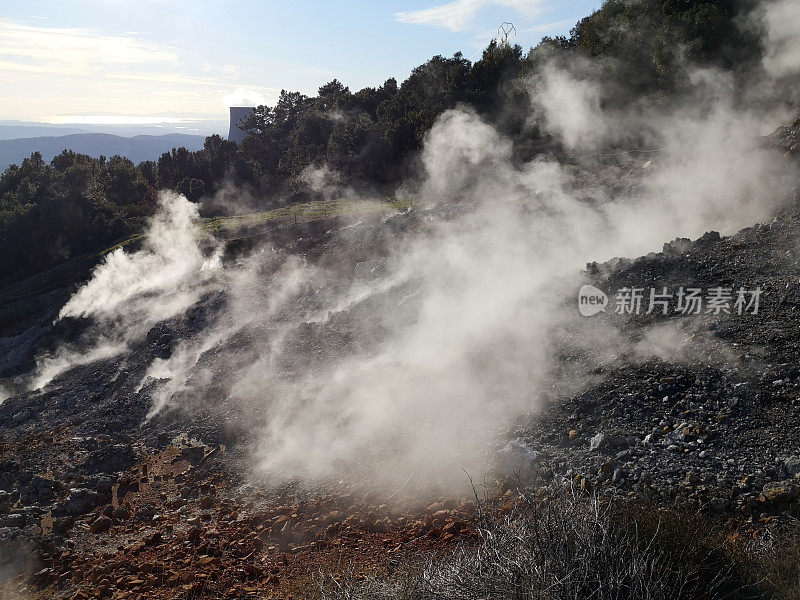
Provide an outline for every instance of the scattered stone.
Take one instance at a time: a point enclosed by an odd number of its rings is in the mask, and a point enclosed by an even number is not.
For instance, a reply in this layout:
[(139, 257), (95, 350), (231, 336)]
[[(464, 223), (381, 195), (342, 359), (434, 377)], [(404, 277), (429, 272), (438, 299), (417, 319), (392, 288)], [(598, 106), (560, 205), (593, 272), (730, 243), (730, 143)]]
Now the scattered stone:
[(590, 443), (590, 450), (592, 451), (601, 449), (607, 447), (609, 444), (609, 436), (602, 431), (591, 438)]
[(788, 503), (798, 498), (800, 494), (800, 488), (789, 484), (785, 482), (772, 482), (764, 485), (762, 492), (765, 499), (770, 502), (777, 503)]
[(86, 488), (71, 488), (69, 494), (65, 501), (54, 508), (54, 514), (78, 515), (87, 513), (94, 509), (100, 503), (100, 496), (96, 491)]
[(96, 534), (103, 533), (107, 531), (112, 527), (113, 523), (112, 519), (106, 516), (101, 516), (91, 523), (90, 527), (90, 531)]
[(129, 510), (124, 507), (118, 507), (113, 510), (112, 517), (118, 521), (126, 521), (131, 518), (131, 514)]

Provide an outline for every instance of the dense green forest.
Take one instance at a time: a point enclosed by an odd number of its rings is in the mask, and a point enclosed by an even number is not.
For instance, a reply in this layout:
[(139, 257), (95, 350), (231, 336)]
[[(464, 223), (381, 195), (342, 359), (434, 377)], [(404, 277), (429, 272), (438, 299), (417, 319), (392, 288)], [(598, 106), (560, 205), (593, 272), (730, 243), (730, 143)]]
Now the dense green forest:
[(739, 26), (753, 10), (752, 0), (607, 0), (599, 10), (577, 23), (568, 37), (545, 38), (526, 53), (520, 46), (492, 42), (475, 63), (459, 54), (446, 58), (438, 55), (416, 68), (401, 85), (394, 79), (354, 92), (336, 79), (322, 86), (315, 97), (284, 91), (275, 105), (254, 108), (245, 124), (250, 134), (239, 146), (215, 135), (207, 138), (203, 150), (192, 153), (181, 147), (138, 166), (119, 156), (97, 159), (65, 151), (47, 165), (37, 153), (0, 175), (0, 251), (4, 257), (0, 277), (16, 277), (45, 269), (69, 258), (108, 245), (140, 228), (155, 208), (157, 188), (178, 189), (194, 202), (228, 184), (246, 187), (268, 207), (313, 197), (302, 175), (307, 168), (328, 165), (353, 186), (387, 194), (413, 167), (413, 162), (437, 116), (463, 102), (514, 140), (517, 154), (522, 160), (543, 151), (558, 152), (546, 135), (527, 125), (528, 89), (524, 84), (547, 62), (583, 58), (602, 72), (614, 94), (602, 99), (606, 104), (635, 102), (647, 97), (666, 98), (682, 88), (680, 66), (684, 60), (725, 68), (741, 78), (759, 67), (761, 52), (759, 32)]

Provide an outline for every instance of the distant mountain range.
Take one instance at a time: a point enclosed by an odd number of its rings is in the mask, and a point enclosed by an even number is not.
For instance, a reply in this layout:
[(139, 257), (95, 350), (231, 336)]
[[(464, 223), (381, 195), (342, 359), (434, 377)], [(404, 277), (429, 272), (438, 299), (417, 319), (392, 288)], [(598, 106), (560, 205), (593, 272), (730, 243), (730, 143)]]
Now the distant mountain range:
[(201, 135), (174, 134), (160, 135), (140, 135), (129, 137), (98, 133), (75, 133), (70, 135), (34, 137), (0, 140), (0, 172), (12, 164), (18, 164), (32, 153), (38, 151), (47, 162), (66, 149), (95, 157), (119, 155), (129, 158), (135, 163), (147, 160), (156, 160), (163, 152), (168, 152), (174, 147), (185, 147), (191, 151), (202, 149), (205, 137)]
[(101, 133), (129, 137), (144, 135), (160, 136), (170, 134), (200, 135), (207, 136), (216, 133), (225, 137), (229, 129), (229, 119), (227, 115), (223, 118), (199, 118), (193, 119), (191, 115), (176, 123), (121, 123), (117, 124), (107, 123), (52, 123), (32, 121), (6, 120), (0, 119), (0, 140), (5, 140), (49, 136), (60, 136), (78, 133)]
[[(30, 124), (22, 122), (19, 124), (9, 124), (6, 122), (0, 122), (0, 140), (15, 139), (48, 136), (60, 136), (78, 133), (90, 133), (93, 131), (74, 126), (43, 124)], [(137, 131), (131, 135), (150, 133), (150, 132)], [(121, 133), (112, 131), (103, 131), (103, 133)]]

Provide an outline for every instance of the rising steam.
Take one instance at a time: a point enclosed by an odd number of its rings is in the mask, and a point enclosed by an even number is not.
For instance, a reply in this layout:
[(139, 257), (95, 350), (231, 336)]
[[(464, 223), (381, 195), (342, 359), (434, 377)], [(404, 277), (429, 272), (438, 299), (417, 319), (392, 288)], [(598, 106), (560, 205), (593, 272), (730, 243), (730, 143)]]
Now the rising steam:
[(44, 386), (55, 377), (74, 366), (110, 357), (126, 350), (131, 342), (141, 339), (154, 324), (184, 312), (195, 303), (213, 281), (221, 266), (219, 249), (207, 256), (201, 249), (204, 238), (198, 228), (198, 208), (181, 196), (167, 192), (160, 195), (160, 208), (144, 237), (141, 250), (130, 254), (119, 248), (107, 255), (104, 262), (95, 269), (92, 279), (75, 294), (60, 311), (58, 319), (91, 317), (95, 323), (84, 336), (86, 343), (60, 347), (56, 352), (39, 358), (33, 386), (37, 388)]
[[(125, 351), (155, 323), (185, 311), (212, 289), (224, 294), (225, 306), (205, 329), (152, 362), (138, 389), (152, 402), (151, 418), (167, 410), (190, 410), (196, 403), (225, 401), (249, 416), (257, 441), (255, 465), (270, 477), (317, 479), (345, 474), (369, 478), (375, 485), (403, 483), (412, 473), (422, 485), (463, 481), (461, 467), (478, 474), (488, 462), (486, 450), (499, 431), (524, 414), (536, 409), (556, 383), (551, 377), (557, 340), (566, 341), (593, 357), (586, 364), (612, 359), (630, 344), (603, 320), (584, 321), (567, 302), (587, 261), (644, 254), (676, 236), (695, 237), (712, 228), (727, 233), (770, 216), (780, 202), (781, 163), (759, 140), (787, 116), (783, 111), (738, 109), (732, 84), (725, 74), (686, 67), (693, 88), (687, 102), (637, 108), (624, 115), (605, 111), (599, 100), (601, 82), (578, 67), (547, 67), (531, 86), (531, 120), (578, 157), (565, 163), (543, 157), (521, 165), (512, 160), (512, 143), (467, 107), (441, 114), (425, 141), (420, 179), (403, 186), (414, 190), (420, 207), (435, 207), (419, 226), (386, 242), (379, 271), (363, 277), (323, 259), (313, 262), (274, 250), (267, 242), (245, 257), (222, 264), (215, 242), (200, 234), (196, 207), (180, 196), (166, 193), (140, 251), (112, 253), (61, 311), (61, 317), (91, 317), (93, 336), (88, 344), (66, 347), (40, 360), (34, 386), (41, 386), (72, 366)], [(782, 27), (799, 13), (795, 2), (769, 4), (771, 46), (766, 67), (777, 76), (796, 66), (799, 28)], [(600, 144), (620, 145), (633, 139), (652, 152), (605, 158), (590, 154)], [(682, 341), (660, 332), (650, 351), (661, 354)], [(342, 230), (330, 253), (349, 247), (351, 230)], [(321, 189), (332, 172), (323, 169), (306, 174)], [(461, 208), (453, 214), (440, 208), (451, 203)]]

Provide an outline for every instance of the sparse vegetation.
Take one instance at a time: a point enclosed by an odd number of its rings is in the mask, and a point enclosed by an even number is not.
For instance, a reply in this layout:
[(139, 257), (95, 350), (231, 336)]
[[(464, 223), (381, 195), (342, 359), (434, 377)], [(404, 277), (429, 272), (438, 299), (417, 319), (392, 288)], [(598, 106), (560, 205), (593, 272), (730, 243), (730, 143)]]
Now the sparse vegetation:
[(321, 600), (391, 599), (396, 600), (466, 600), (491, 599), (540, 600), (576, 598), (619, 599), (797, 598), (798, 566), (798, 544), (795, 532), (780, 537), (765, 530), (757, 539), (745, 540), (725, 529), (723, 524), (698, 514), (656, 507), (626, 500), (611, 501), (572, 493), (536, 498), (523, 496), (516, 510), (503, 515), (496, 510), (482, 516), (479, 544), (462, 546), (447, 556), (430, 556), (420, 562), (399, 567), (389, 576), (357, 576), (349, 572), (326, 573), (316, 577)]

